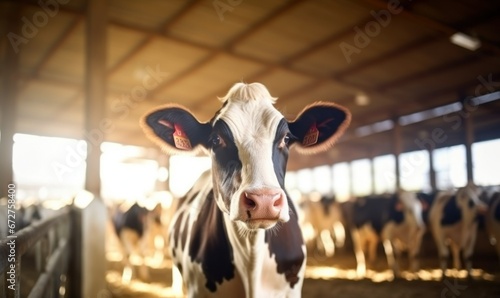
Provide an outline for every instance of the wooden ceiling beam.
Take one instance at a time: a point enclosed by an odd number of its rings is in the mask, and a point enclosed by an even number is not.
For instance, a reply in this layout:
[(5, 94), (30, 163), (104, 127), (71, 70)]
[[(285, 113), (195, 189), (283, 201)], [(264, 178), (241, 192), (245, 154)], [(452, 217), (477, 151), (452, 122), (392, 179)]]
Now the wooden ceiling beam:
[(151, 91), (152, 97), (153, 97), (162, 90), (184, 79), (208, 63), (215, 59), (220, 53), (230, 53), (235, 45), (249, 36), (253, 34), (276, 18), (293, 8), (305, 0), (296, 0), (287, 2), (262, 18), (252, 25), (248, 27), (225, 43), (222, 47), (211, 49), (209, 54), (201, 60), (184, 71), (173, 79), (165, 81), (158, 85), (156, 89)]
[(31, 76), (37, 78), (42, 68), (46, 66), (49, 61), (54, 55), (63, 45), (74, 32), (78, 26), (84, 19), (83, 15), (80, 15), (75, 17), (75, 18), (69, 25), (54, 42), (50, 46), (39, 61), (35, 66), (32, 72)]
[[(107, 76), (109, 77), (115, 73), (128, 62), (134, 57), (140, 53), (148, 45), (157, 37), (157, 32), (147, 32), (145, 37), (134, 47), (119, 61), (108, 70)], [(157, 29), (158, 32), (167, 32), (169, 28), (175, 24), (196, 6), (201, 2), (195, 0), (191, 0), (184, 4), (174, 15), (170, 17), (161, 24)]]
[[(453, 92), (457, 92), (469, 89), (470, 88), (474, 88), (480, 86), (482, 86), (482, 82), (476, 77), (475, 79), (458, 85), (455, 85), (451, 87), (445, 88), (422, 95), (417, 98), (414, 98), (414, 100), (420, 103), (424, 103), (430, 100), (429, 99), (444, 95)], [(495, 73), (491, 73), (492, 77), (496, 77), (500, 76), (500, 72)], [(467, 94), (470, 96), (478, 96), (482, 94)], [(460, 100), (457, 95), (456, 101)]]
[(423, 79), (431, 75), (434, 75), (443, 72), (449, 71), (455, 68), (463, 66), (476, 62), (481, 58), (477, 55), (471, 56), (467, 56), (467, 57), (452, 61), (448, 63), (439, 65), (435, 67), (424, 70), (407, 76), (401, 77), (388, 83), (380, 85), (376, 88), (379, 92), (383, 92), (394, 87), (403, 85)]
[[(210, 52), (219, 51), (219, 49), (182, 38), (168, 35), (164, 30), (154, 30), (110, 19), (107, 23), (123, 28), (135, 31), (146, 35), (150, 35), (165, 39), (169, 39), (186, 45), (195, 47)], [(316, 79), (321, 76), (302, 70), (295, 69), (284, 63), (272, 63), (262, 59), (239, 53), (230, 51), (225, 53), (236, 58), (263, 65), (269, 65), (270, 68), (281, 69), (304, 76), (310, 77)], [(337, 83), (345, 85), (349, 88), (360, 91), (369, 91), (365, 87), (336, 79), (329, 75), (326, 78)], [(61, 4), (60, 10), (67, 13), (77, 15), (83, 14), (83, 11), (65, 6)], [(207, 58), (199, 62), (198, 67), (209, 61), (216, 56), (211, 54)], [(30, 5), (35, 5), (32, 1), (26, 0), (19, 0)], [(187, 70), (185, 76), (195, 68), (194, 67)], [(205, 97), (198, 102), (202, 102), (206, 100)], [(266, 22), (273, 20), (270, 17)], [(165, 81), (164, 84), (167, 85), (169, 81)], [(164, 87), (160, 85), (157, 90)], [(158, 91), (153, 90), (152, 95)]]
[[(460, 90), (465, 90), (469, 88), (474, 88), (481, 85), (481, 82), (476, 79), (451, 87), (444, 88), (436, 91), (430, 92), (419, 96), (408, 98), (413, 102), (421, 103), (430, 102), (434, 98)], [(392, 111), (388, 111), (387, 108), (382, 107), (382, 108), (371, 110), (365, 113), (356, 115), (351, 124), (351, 127), (358, 127), (364, 125), (370, 124), (384, 119), (374, 119), (372, 115), (379, 115), (383, 113), (393, 113), (396, 117), (404, 116), (400, 111), (396, 110)], [(460, 100), (457, 95), (456, 99), (449, 102), (450, 103), (456, 102)], [(500, 76), (500, 73), (493, 73), (492, 76), (495, 77)], [(435, 107), (443, 105), (443, 102), (434, 106)], [(429, 106), (425, 109), (430, 109), (433, 107)], [(358, 119), (362, 119), (364, 121), (359, 121)], [(470, 94), (470, 96), (474, 96), (474, 94)]]
[[(453, 26), (442, 23), (438, 21), (422, 15), (420, 15), (412, 11), (407, 9), (403, 9), (400, 14), (400, 15), (429, 28), (437, 31), (447, 36), (450, 36), (454, 34), (464, 29), (462, 28), (457, 28)], [(482, 39), (482, 45), (480, 49), (481, 52), (487, 54), (492, 54), (496, 56), (500, 55), (500, 46), (494, 43), (492, 43), (486, 40)], [(387, 9), (388, 3), (384, 1), (380, 0), (362, 0), (366, 3), (373, 7), (381, 9)]]
[(263, 27), (297, 6), (306, 0), (292, 0), (285, 3), (262, 18), (255, 23), (245, 29), (234, 37), (229, 40), (220, 50), (226, 52), (232, 52), (235, 45), (239, 42), (247, 38), (256, 32)]
[(400, 47), (385, 53), (373, 59), (360, 63), (349, 68), (345, 70), (335, 73), (333, 77), (341, 79), (354, 73), (373, 66), (377, 64), (380, 64), (397, 57), (406, 54), (419, 48), (424, 46), (443, 38), (440, 36), (426, 36), (424, 37), (404, 45)]

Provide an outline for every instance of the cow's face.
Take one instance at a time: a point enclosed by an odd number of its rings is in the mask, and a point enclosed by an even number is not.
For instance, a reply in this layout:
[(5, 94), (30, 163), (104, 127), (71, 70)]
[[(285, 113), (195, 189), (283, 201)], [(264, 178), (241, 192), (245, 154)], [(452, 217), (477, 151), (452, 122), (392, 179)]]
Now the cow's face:
[(471, 209), (475, 211), (473, 212), (478, 212), (483, 213), (487, 210), (487, 206), (480, 198), (481, 192), (482, 190), (477, 186), (470, 181), (466, 186), (461, 188), (457, 190), (456, 196), (457, 204), (462, 210), (466, 210)]
[(142, 123), (146, 133), (168, 153), (191, 152), (200, 147), (206, 149), (211, 154), (214, 189), (214, 196), (220, 209), (227, 214), (231, 220), (239, 222), (242, 227), (252, 229), (273, 227), (277, 222), (285, 222), (289, 220), (289, 200), (284, 189), (284, 179), (290, 145), (296, 144), (299, 152), (308, 154), (323, 151), (330, 147), (343, 132), (350, 122), (350, 115), (347, 110), (332, 103), (317, 103), (308, 107), (302, 111), (295, 121), (288, 122), (273, 105), (274, 100), (264, 86), (258, 83), (250, 84), (239, 83), (232, 87), (226, 96), (222, 98), (223, 106), (208, 123), (200, 123), (185, 108), (170, 105), (154, 111), (144, 117)]

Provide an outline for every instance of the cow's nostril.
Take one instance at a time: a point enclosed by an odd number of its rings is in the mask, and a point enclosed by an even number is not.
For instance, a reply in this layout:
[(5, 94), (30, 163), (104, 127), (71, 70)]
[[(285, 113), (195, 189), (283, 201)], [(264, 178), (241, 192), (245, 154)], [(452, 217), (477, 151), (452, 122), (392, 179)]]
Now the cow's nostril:
[(257, 205), (255, 201), (250, 198), (249, 198), (247, 194), (245, 194), (244, 201), (244, 203), (247, 208), (248, 209), (252, 210), (256, 208)]
[(281, 207), (283, 205), (282, 202), (283, 199), (281, 195), (278, 195), (278, 197), (273, 203), (273, 207)]

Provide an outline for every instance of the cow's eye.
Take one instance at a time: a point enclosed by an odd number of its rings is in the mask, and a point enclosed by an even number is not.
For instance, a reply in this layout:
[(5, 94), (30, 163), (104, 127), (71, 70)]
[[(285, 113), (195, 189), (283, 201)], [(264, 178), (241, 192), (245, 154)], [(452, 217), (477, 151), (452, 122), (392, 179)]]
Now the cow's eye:
[(287, 133), (283, 138), (279, 146), (280, 148), (284, 148), (284, 147), (288, 146), (291, 140), (291, 137), (289, 133)]
[(287, 145), (288, 145), (290, 141), (290, 137), (289, 134), (286, 134), (283, 139), (284, 144)]
[(210, 141), (210, 144), (212, 147), (214, 149), (225, 146), (225, 144), (223, 140), (219, 135), (216, 135), (212, 137)]

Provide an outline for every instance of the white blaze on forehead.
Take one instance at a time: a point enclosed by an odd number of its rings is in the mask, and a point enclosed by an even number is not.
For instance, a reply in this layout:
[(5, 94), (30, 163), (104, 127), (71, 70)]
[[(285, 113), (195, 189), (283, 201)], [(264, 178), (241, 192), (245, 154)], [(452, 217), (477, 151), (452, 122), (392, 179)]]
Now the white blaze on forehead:
[(283, 115), (272, 105), (276, 100), (262, 84), (258, 83), (247, 84), (239, 83), (232, 87), (226, 96), (220, 99), (225, 102), (225, 106), (220, 112), (216, 120), (223, 120), (229, 127), (231, 131), (243, 165), (243, 178), (256, 175), (261, 175), (259, 182), (272, 185), (260, 185), (279, 187), (272, 162), (272, 144), (276, 137), (276, 133), (279, 122), (283, 119)]

